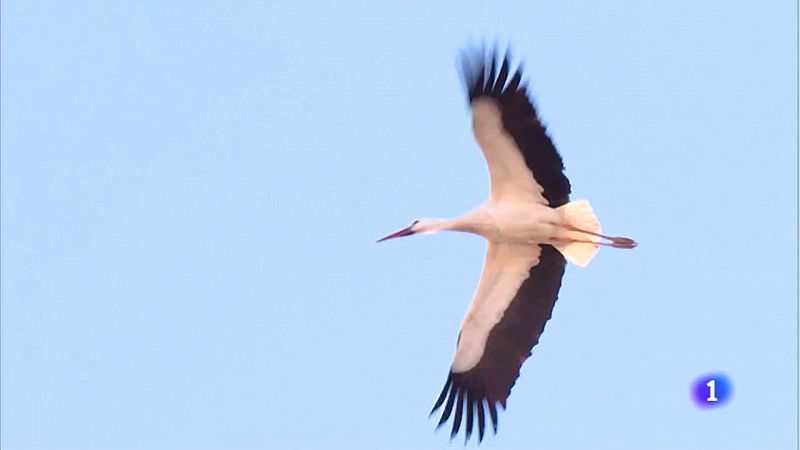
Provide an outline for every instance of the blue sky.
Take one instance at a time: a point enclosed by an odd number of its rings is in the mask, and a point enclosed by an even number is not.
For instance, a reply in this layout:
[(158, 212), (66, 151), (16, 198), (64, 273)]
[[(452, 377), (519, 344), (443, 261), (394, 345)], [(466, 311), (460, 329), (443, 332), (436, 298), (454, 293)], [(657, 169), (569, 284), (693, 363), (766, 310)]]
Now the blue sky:
[[(423, 2), (381, 5), (365, 2), (97, 2), (5, 1), (2, 10), (2, 182), (0, 444), (4, 449), (356, 449), (460, 448), (426, 416), (446, 377), (459, 325), (479, 278), (485, 243), (478, 237), (458, 234), (411, 238), (375, 245), (374, 240), (419, 218), (455, 216), (483, 202), (489, 189), (485, 165), (471, 134), (470, 119), (455, 63), (458, 50), (473, 41), (510, 43), (525, 69), (541, 113), (565, 162), (575, 198), (589, 198), (608, 233), (635, 237), (641, 244), (635, 251), (602, 251), (586, 270), (569, 266), (552, 320), (514, 389), (497, 436), (484, 441), (485, 449), (793, 449), (797, 442), (797, 169), (796, 5), (790, 1)], [(730, 376), (736, 395), (723, 409), (700, 410), (691, 403), (690, 386), (695, 377), (717, 370)]]

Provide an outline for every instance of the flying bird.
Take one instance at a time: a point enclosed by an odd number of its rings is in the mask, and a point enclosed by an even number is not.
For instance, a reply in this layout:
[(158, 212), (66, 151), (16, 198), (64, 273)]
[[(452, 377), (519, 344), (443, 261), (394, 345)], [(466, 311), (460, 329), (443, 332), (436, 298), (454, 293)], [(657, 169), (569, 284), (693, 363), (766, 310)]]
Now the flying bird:
[(563, 162), (544, 126), (522, 80), (521, 65), (512, 71), (508, 53), (501, 58), (496, 52), (480, 50), (461, 53), (462, 75), (466, 85), (474, 135), (487, 161), (490, 178), (490, 197), (484, 204), (455, 219), (417, 219), (409, 226), (378, 241), (413, 235), (449, 231), (467, 232), (480, 235), (488, 241), (482, 274), (472, 302), (462, 323), (453, 360), (444, 386), (430, 414), (444, 407), (437, 428), (452, 418), (451, 439), (457, 435), (464, 420), (466, 441), (470, 439), (477, 421), (478, 443), (483, 440), (488, 416), (495, 434), (498, 425), (497, 404), (504, 408), (524, 362), (529, 357), (553, 311), (567, 261), (585, 268), (601, 246), (630, 249), (638, 245), (630, 238), (605, 236), (589, 202), (585, 200), (570, 201), (570, 183), (565, 175)]

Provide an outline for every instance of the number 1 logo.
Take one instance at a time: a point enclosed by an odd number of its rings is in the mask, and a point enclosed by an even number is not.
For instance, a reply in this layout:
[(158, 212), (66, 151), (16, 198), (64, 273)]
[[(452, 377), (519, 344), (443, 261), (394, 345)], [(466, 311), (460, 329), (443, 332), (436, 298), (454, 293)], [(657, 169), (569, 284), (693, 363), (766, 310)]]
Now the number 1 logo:
[(706, 400), (706, 401), (710, 402), (714, 402), (718, 401), (718, 399), (715, 395), (716, 380), (712, 379), (705, 385), (709, 387), (709, 395)]
[(692, 384), (691, 393), (694, 401), (697, 406), (705, 409), (718, 407), (730, 400), (733, 390), (731, 381), (724, 373), (712, 373), (697, 378)]

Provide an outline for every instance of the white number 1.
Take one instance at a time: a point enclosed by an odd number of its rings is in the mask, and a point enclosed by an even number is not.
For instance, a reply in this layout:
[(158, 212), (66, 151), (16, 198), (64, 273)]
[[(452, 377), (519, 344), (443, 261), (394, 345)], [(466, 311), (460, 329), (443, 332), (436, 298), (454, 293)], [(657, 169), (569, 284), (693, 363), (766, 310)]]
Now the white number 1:
[(716, 380), (712, 379), (705, 385), (709, 387), (709, 396), (706, 400), (709, 402), (714, 402), (718, 401), (718, 399), (715, 395), (715, 384)]

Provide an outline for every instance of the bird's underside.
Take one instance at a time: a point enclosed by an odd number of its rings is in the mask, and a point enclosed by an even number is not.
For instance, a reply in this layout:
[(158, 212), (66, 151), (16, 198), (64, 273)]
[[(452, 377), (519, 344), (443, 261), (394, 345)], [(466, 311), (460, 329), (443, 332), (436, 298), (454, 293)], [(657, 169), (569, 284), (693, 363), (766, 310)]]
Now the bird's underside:
[(512, 71), (507, 54), (500, 60), (494, 52), (474, 51), (462, 54), (463, 74), (473, 118), (473, 131), (487, 162), (491, 187), (490, 199), (486, 204), (456, 219), (423, 219), (400, 231), (380, 240), (447, 230), (464, 231), (482, 235), (488, 240), (483, 270), (474, 298), (461, 325), (454, 358), (444, 386), (430, 414), (441, 410), (438, 427), (452, 420), (451, 439), (464, 427), (467, 442), (475, 431), (481, 443), (488, 423), (497, 431), (498, 405), (504, 408), (524, 362), (531, 354), (553, 312), (567, 261), (586, 266), (601, 245), (632, 249), (637, 243), (627, 238), (604, 236), (588, 201), (583, 200), (570, 202), (570, 183), (564, 174), (563, 162), (540, 119), (523, 83), (521, 68)]
[[(464, 426), (467, 441), (476, 429), (479, 443), (483, 439), (487, 420), (497, 430), (497, 405), (504, 408), (523, 363), (530, 355), (553, 311), (566, 263), (564, 256), (551, 245), (543, 244), (553, 237), (561, 216), (555, 209), (569, 202), (570, 184), (563, 172), (563, 163), (531, 103), (519, 69), (511, 73), (509, 57), (504, 57), (498, 66), (498, 56), (481, 52), (463, 54), (463, 74), (473, 115), (473, 131), (487, 161), (491, 184), (490, 210), (498, 216), (498, 236), (490, 236), (482, 275), (473, 301), (463, 321), (453, 362), (444, 387), (431, 412), (442, 409), (439, 426), (452, 419), (451, 438)], [(523, 224), (527, 208), (517, 208), (521, 204), (531, 206), (527, 216), (535, 223)]]

